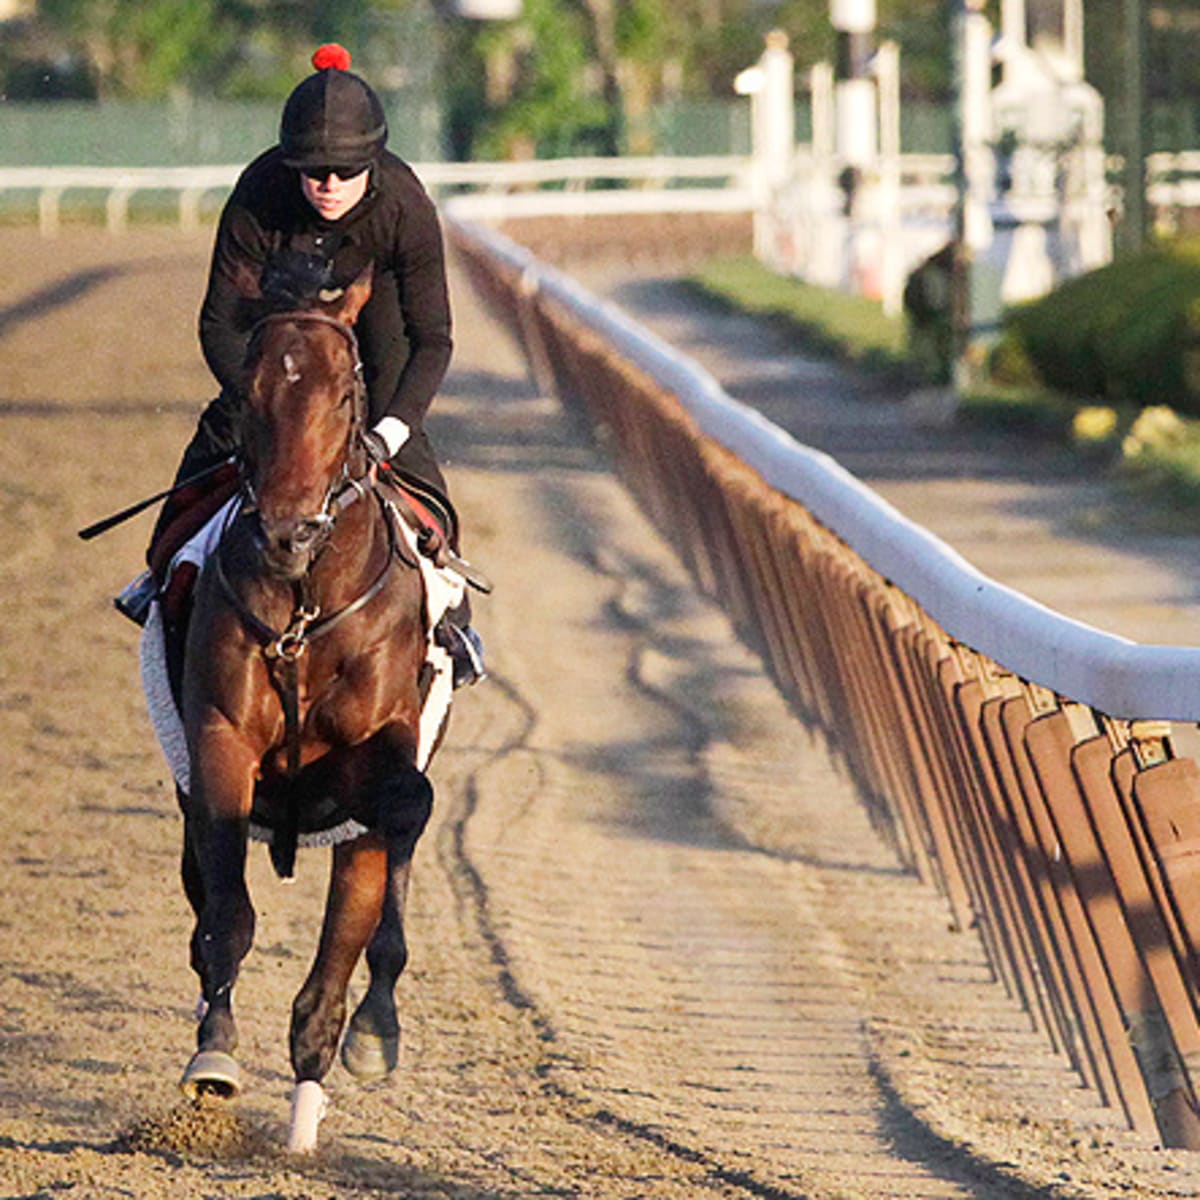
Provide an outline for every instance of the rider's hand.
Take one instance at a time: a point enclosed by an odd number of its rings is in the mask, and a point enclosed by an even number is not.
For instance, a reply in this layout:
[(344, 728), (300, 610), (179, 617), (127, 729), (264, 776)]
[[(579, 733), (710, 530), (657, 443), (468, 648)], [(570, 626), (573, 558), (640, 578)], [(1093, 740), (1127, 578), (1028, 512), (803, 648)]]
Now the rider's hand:
[(409, 439), (411, 432), (409, 425), (398, 417), (387, 415), (378, 421), (368, 435), (368, 439), (377, 438), (384, 448), (383, 460), (392, 458), (399, 452)]
[(385, 416), (374, 427), (363, 435), (370, 465), (368, 474), (372, 483), (376, 481), (379, 466), (385, 463), (399, 451), (410, 437), (410, 427), (397, 417)]

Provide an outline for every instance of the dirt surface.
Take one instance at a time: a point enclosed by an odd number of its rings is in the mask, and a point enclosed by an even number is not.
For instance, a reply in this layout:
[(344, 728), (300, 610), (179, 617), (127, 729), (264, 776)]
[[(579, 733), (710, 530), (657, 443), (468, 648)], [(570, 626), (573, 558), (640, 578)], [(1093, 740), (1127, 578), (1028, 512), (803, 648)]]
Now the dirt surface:
[(6, 273), (0, 279), (0, 464), (7, 532), (0, 555), (0, 1035), (0, 1197), (452, 1197), (476, 1200), (554, 1195), (586, 1197), (1038, 1198), (1195, 1195), (1200, 1163), (1133, 1139), (1051, 1052), (990, 975), (974, 934), (950, 932), (944, 904), (903, 872), (835, 761), (788, 713), (719, 614), (693, 596), (681, 571), (572, 424), (533, 391), (513, 350), (455, 278), (459, 351), (433, 425), (468, 532), (466, 551), (497, 580), (495, 597), (476, 606), (493, 678), (458, 699), (448, 742), (433, 766), (437, 816), (418, 849), (411, 922), (412, 963), (399, 988), (406, 1043), (395, 1078), (366, 1088), (335, 1067), (320, 1152), (298, 1161), (282, 1153), (289, 1090), (285, 1037), (290, 1003), (314, 949), (327, 871), (322, 852), (306, 852), (293, 887), (275, 883), (261, 850), (250, 857), (259, 931), (237, 992), (247, 1093), (234, 1105), (189, 1106), (175, 1088), (191, 1046), (195, 982), (187, 967), (188, 910), (175, 876), (181, 826), (137, 688), (135, 630), (110, 611), (109, 598), (139, 565), (147, 516), (85, 546), (73, 531), (166, 482), (210, 386), (193, 336), (209, 241), (164, 230), (111, 239), (69, 231), (44, 243), (25, 231), (0, 231)]

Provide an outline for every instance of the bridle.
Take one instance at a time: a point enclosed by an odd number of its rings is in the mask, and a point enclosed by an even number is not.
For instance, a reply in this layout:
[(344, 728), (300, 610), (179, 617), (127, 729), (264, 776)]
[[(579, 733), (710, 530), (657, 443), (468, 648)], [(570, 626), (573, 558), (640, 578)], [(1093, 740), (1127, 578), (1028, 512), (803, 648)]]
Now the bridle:
[[(271, 325), (283, 323), (324, 325), (333, 328), (346, 340), (351, 353), (353, 385), (349, 397), (353, 412), (340, 474), (328, 487), (319, 511), (304, 521), (306, 527), (316, 527), (310, 552), (310, 559), (314, 561), (331, 534), (338, 514), (347, 507), (365, 496), (371, 488), (365, 478), (355, 479), (349, 474), (349, 449), (364, 433), (366, 410), (366, 390), (363, 364), (355, 331), (348, 323), (326, 314), (301, 309), (273, 312), (260, 319), (250, 330), (249, 346), (253, 347), (265, 329)], [(255, 513), (259, 509), (252, 482), (243, 460), (240, 487), (242, 513)]]

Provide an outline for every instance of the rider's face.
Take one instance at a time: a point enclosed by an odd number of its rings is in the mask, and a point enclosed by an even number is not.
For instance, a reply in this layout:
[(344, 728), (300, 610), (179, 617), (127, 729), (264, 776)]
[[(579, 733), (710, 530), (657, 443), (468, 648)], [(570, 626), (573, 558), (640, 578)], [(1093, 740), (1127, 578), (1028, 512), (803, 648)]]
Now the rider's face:
[(302, 193), (311, 206), (326, 220), (337, 220), (350, 211), (363, 197), (367, 188), (370, 168), (365, 167), (343, 179), (336, 167), (316, 167), (302, 170), (300, 174)]

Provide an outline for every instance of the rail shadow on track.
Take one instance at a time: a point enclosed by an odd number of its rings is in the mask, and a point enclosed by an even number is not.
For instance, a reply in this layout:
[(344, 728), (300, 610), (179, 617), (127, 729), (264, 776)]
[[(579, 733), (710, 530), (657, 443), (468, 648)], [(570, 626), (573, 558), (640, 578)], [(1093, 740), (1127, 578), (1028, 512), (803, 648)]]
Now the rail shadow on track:
[(111, 264), (86, 268), (64, 276), (51, 283), (35, 289), (19, 299), (0, 307), (0, 337), (4, 337), (20, 326), (76, 304), (89, 294), (118, 279), (145, 274), (168, 274), (177, 269), (177, 261), (167, 256), (149, 256), (130, 260), (119, 265)]
[(123, 275), (137, 271), (137, 263), (124, 266), (104, 266), (83, 270), (36, 290), (19, 300), (0, 308), (0, 337), (7, 335), (13, 328), (58, 309), (65, 308), (77, 302), (88, 293)]

